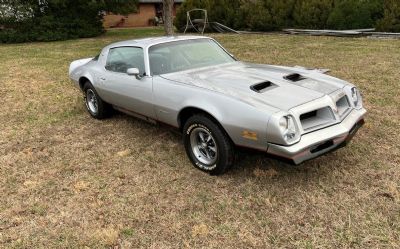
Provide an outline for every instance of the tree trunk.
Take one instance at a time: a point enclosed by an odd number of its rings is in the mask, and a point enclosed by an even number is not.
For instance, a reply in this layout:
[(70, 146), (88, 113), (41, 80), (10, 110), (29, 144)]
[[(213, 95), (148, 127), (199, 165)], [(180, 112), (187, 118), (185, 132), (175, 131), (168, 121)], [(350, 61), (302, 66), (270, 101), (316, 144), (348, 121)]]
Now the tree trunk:
[(168, 36), (170, 36), (174, 34), (173, 17), (173, 10), (174, 0), (163, 0), (163, 10), (164, 26), (165, 34)]

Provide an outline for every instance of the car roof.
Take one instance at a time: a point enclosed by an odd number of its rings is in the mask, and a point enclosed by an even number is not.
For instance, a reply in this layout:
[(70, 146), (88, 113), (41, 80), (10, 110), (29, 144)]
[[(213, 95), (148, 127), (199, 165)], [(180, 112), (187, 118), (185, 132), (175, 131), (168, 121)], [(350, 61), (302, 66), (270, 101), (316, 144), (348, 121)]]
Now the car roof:
[(157, 44), (169, 42), (185, 40), (200, 39), (211, 39), (211, 38), (204, 36), (183, 35), (185, 36), (168, 36), (154, 37), (138, 39), (124, 41), (113, 43), (104, 48), (110, 48), (126, 46), (136, 46), (145, 48)]

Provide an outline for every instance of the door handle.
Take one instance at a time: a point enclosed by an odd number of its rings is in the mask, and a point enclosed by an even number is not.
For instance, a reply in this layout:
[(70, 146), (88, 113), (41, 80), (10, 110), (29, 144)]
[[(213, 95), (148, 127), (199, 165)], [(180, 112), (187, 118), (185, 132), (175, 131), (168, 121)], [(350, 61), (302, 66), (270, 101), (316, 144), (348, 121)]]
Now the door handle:
[(106, 79), (107, 78), (101, 77), (100, 76), (100, 80), (105, 81)]

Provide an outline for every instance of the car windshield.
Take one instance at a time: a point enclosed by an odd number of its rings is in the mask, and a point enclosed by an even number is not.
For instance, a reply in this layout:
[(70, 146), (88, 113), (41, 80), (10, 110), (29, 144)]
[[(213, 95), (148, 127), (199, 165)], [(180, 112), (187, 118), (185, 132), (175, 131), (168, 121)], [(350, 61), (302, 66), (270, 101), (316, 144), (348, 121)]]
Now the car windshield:
[(235, 59), (231, 56), (215, 42), (210, 39), (195, 39), (191, 40), (187, 40), (164, 43), (152, 46), (149, 50), (149, 56), (151, 75), (157, 75), (181, 71), (208, 66), (211, 66), (235, 61)]

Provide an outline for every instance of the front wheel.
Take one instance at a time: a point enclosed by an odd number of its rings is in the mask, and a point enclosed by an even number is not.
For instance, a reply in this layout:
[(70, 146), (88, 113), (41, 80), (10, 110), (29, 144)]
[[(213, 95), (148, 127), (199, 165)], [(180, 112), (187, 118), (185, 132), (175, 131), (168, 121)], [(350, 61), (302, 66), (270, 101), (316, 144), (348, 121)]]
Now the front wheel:
[(210, 174), (215, 175), (222, 174), (232, 166), (234, 162), (234, 146), (223, 129), (218, 126), (218, 124), (206, 115), (195, 115), (189, 118), (184, 127), (183, 132), (184, 132), (183, 136), (186, 153), (195, 167)]

